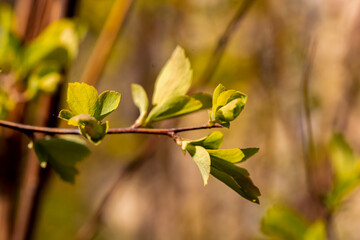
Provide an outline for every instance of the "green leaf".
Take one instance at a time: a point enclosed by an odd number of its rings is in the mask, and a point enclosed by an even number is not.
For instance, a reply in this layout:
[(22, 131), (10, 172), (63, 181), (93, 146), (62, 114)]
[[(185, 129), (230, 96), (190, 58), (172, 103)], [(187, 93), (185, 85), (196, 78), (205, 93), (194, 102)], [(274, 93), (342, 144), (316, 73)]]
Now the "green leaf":
[(199, 101), (195, 99), (185, 95), (181, 96), (177, 96), (170, 98), (164, 102), (159, 105), (155, 106), (150, 112), (145, 122), (148, 124), (154, 122), (176, 117), (191, 113), (200, 110), (202, 107), (202, 103)]
[(188, 151), (192, 157), (194, 161), (198, 167), (202, 176), (204, 182), (204, 186), (208, 185), (208, 181), (210, 173), (210, 166), (211, 162), (210, 157), (208, 153), (203, 147), (199, 146), (193, 146), (189, 145), (187, 148)]
[(243, 109), (245, 105), (245, 102), (243, 101), (244, 100), (239, 98), (233, 100), (224, 106), (220, 108), (219, 109), (216, 113), (216, 118), (217, 118), (222, 121), (227, 122), (233, 121), (241, 112)]
[(25, 75), (32, 69), (44, 61), (52, 61), (64, 67), (68, 66), (72, 59), (76, 58), (78, 51), (78, 47), (82, 37), (83, 32), (79, 31), (79, 25), (73, 21), (64, 19), (51, 23), (37, 38), (35, 38), (25, 49), (24, 54), (22, 59), (23, 73)]
[(221, 145), (223, 139), (223, 135), (222, 132), (218, 131), (214, 131), (207, 136), (203, 138), (195, 140), (191, 140), (185, 141), (182, 142), (182, 149), (185, 150), (186, 150), (187, 145), (190, 144), (194, 146), (201, 146), (205, 148), (206, 149), (218, 149)]
[(233, 148), (235, 149), (218, 149), (214, 150), (210, 149), (207, 150), (213, 160), (214, 157), (220, 160), (227, 161), (231, 163), (237, 163), (242, 162), (245, 156), (243, 152), (238, 148)]
[(61, 77), (59, 65), (58, 65), (51, 63), (46, 63), (48, 64), (43, 64), (37, 67), (31, 74), (28, 81), (28, 85), (25, 93), (28, 99), (31, 99), (36, 96), (39, 92), (54, 93), (56, 90), (61, 80)]
[(209, 109), (212, 107), (212, 96), (210, 94), (202, 93), (199, 93), (191, 95), (191, 97), (201, 102), (202, 104), (202, 106), (200, 110)]
[(261, 228), (262, 232), (267, 235), (275, 239), (284, 240), (303, 240), (306, 232), (308, 228), (309, 224), (301, 215), (294, 211), (288, 208), (281, 206), (274, 206), (268, 210), (266, 216), (262, 219)]
[(334, 178), (333, 187), (331, 191), (327, 197), (327, 204), (330, 209), (335, 209), (340, 205), (342, 200), (356, 188), (360, 183), (360, 163), (359, 158), (355, 155), (350, 147), (341, 135), (335, 134), (332, 139), (330, 145), (330, 158), (334, 172)]
[(121, 94), (114, 91), (106, 91), (102, 93), (101, 94), (98, 100), (95, 113), (95, 118), (100, 121), (104, 119), (104, 118), (115, 110), (118, 106), (120, 102), (121, 96)]
[(327, 240), (326, 227), (324, 222), (320, 220), (318, 220), (309, 227), (305, 234), (303, 239), (306, 240)]
[(78, 126), (81, 132), (81, 134), (95, 144), (99, 144), (102, 139), (106, 134), (109, 127), (108, 122), (102, 123), (91, 116), (86, 114), (81, 114), (71, 118), (68, 122), (69, 125)]
[(149, 103), (147, 95), (145, 91), (141, 85), (135, 84), (133, 84), (131, 85), (132, 89), (132, 96), (134, 104), (138, 107), (140, 114), (140, 115), (136, 121), (139, 125), (142, 125), (145, 118), (146, 117), (149, 105)]
[(247, 99), (246, 95), (240, 92), (233, 90), (227, 90), (224, 86), (220, 84), (215, 90), (213, 96), (213, 103), (212, 110), (210, 113), (210, 121), (215, 123), (219, 123), (225, 127), (230, 127), (230, 121), (232, 121), (240, 114), (244, 107)]
[[(214, 113), (216, 112), (217, 108), (217, 103), (219, 95), (223, 92), (227, 90), (226, 89), (222, 84), (219, 84), (215, 89), (213, 94), (212, 111)], [(215, 117), (214, 118), (215, 120)]]
[(245, 156), (244, 157), (242, 160), (242, 162), (245, 161), (257, 153), (258, 153), (259, 149), (260, 148), (243, 148), (245, 149), (241, 149), (241, 150)]
[(96, 89), (92, 86), (82, 83), (74, 82), (76, 83), (69, 83), (68, 87), (67, 98), (67, 102), (69, 107), (71, 111), (74, 116), (82, 114), (87, 114), (91, 116), (95, 116), (98, 104), (98, 93)]
[[(61, 119), (68, 121), (73, 117), (73, 115), (69, 110), (65, 109), (64, 109), (62, 110), (61, 110), (58, 117)], [(69, 125), (71, 125), (70, 123)]]
[(73, 141), (65, 139), (59, 138), (45, 138), (43, 139), (39, 139), (34, 142), (34, 149), (37, 156), (42, 166), (45, 165), (42, 163), (49, 163), (60, 176), (63, 180), (74, 184), (75, 176), (78, 172), (74, 166), (77, 162), (81, 161), (90, 154), (89, 150), (84, 144), (77, 141)]
[(152, 101), (153, 105), (159, 105), (164, 102), (171, 98), (182, 95), (185, 95), (189, 89), (191, 85), (192, 79), (192, 71), (189, 60), (186, 58), (184, 50), (178, 45), (165, 65), (162, 69), (159, 75), (156, 80), (154, 92)]
[(211, 157), (211, 174), (218, 179), (227, 185), (239, 194), (246, 199), (255, 203), (259, 203), (259, 199), (260, 193), (259, 189), (255, 186), (249, 177), (249, 174), (246, 169), (238, 167), (227, 161), (222, 160), (215, 157)]
[(119, 104), (121, 96), (119, 93), (112, 91), (105, 91), (99, 96), (95, 88), (84, 83), (70, 83), (68, 89), (67, 100), (70, 110), (61, 110), (58, 117), (69, 122), (67, 124), (74, 126), (78, 126), (83, 136), (90, 140), (92, 142), (96, 144), (100, 143), (100, 141), (106, 134), (109, 127), (108, 122), (104, 123), (100, 121), (117, 108)]

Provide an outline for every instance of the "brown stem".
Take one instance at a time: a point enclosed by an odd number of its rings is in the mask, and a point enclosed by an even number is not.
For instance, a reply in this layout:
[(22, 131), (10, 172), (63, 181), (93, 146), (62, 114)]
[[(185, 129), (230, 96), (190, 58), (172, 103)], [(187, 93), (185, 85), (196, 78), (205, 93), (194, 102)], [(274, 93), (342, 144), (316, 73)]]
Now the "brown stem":
[(216, 47), (212, 54), (212, 55), (200, 79), (197, 83), (197, 85), (210, 81), (216, 70), (221, 60), (229, 41), (234, 34), (237, 28), (248, 11), (255, 0), (246, 0), (241, 3), (234, 16), (231, 20), (224, 32), (219, 39)]
[[(192, 127), (174, 128), (155, 129), (145, 128), (135, 128), (131, 127), (123, 128), (110, 128), (106, 134), (127, 134), (131, 133), (136, 134), (146, 134), (161, 135), (165, 135), (172, 136), (173, 134), (181, 132), (198, 130), (203, 129), (219, 128), (223, 127), (219, 124), (215, 124), (211, 125), (206, 124), (206, 125)], [(66, 134), (71, 135), (79, 135), (81, 134), (78, 129), (62, 128), (42, 127), (38, 126), (34, 126), (23, 124), (11, 122), (10, 121), (0, 120), (0, 126), (12, 129), (21, 132), (25, 134), (40, 133), (52, 135), (57, 134), (62, 135)]]
[(93, 50), (82, 75), (80, 82), (84, 82), (91, 85), (95, 85), (101, 74), (104, 68), (104, 66), (114, 44), (123, 23), (126, 15), (130, 6), (131, 6), (132, 0), (115, 0), (112, 6), (108, 17)]

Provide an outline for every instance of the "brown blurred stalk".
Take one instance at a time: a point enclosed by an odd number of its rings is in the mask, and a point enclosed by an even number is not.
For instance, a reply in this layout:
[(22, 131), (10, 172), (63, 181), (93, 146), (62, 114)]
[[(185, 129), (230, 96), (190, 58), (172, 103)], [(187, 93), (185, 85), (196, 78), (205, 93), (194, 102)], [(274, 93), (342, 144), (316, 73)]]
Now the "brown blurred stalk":
[(107, 59), (114, 44), (122, 25), (128, 10), (132, 3), (132, 0), (115, 0), (112, 6), (108, 17), (92, 52), (89, 60), (82, 75), (80, 82), (84, 82), (88, 84), (93, 85), (97, 82), (100, 77), (105, 65)]

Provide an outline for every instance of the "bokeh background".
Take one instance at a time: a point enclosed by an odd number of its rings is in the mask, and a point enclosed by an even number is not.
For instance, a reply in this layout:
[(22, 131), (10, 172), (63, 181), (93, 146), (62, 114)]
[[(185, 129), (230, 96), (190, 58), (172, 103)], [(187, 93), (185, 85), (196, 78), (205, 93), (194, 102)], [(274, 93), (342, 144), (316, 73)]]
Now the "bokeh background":
[[(220, 83), (231, 89), (240, 90), (248, 95), (248, 102), (240, 117), (232, 123), (231, 128), (220, 130), (225, 134), (223, 148), (243, 147), (260, 147), (260, 152), (241, 166), (249, 170), (252, 179), (261, 191), (260, 206), (245, 200), (213, 177), (204, 189), (200, 173), (188, 154), (184, 155), (179, 147), (168, 138), (133, 135), (107, 136), (99, 146), (91, 146), (92, 155), (78, 165), (79, 174), (74, 185), (63, 182), (54, 173), (47, 179), (48, 183), (42, 195), (34, 228), (34, 239), (72, 239), (89, 220), (105, 197), (109, 196), (101, 211), (101, 221), (90, 226), (96, 233), (94, 239), (215, 239), (268, 239), (260, 231), (261, 220), (269, 207), (275, 204), (284, 204), (300, 212), (312, 222), (322, 215), (316, 212), (318, 207), (311, 198), (307, 181), (309, 177), (304, 163), (307, 153), (308, 136), (304, 98), (308, 100), (315, 156), (311, 181), (314, 189), (328, 188), (330, 175), (326, 162), (328, 144), (334, 132), (342, 132), (356, 153), (360, 151), (359, 105), (360, 47), (360, 2), (356, 0), (279, 0), (275, 1), (255, 0), (232, 31), (218, 66), (214, 66), (214, 75), (202, 79), (205, 70), (222, 35), (245, 0), (128, 0), (131, 4), (95, 85), (99, 91), (114, 90), (122, 94), (120, 106), (109, 118), (111, 127), (129, 127), (137, 117), (138, 112), (131, 99), (131, 83), (142, 84), (150, 96), (157, 75), (175, 47), (179, 45), (184, 48), (194, 71), (192, 92), (211, 92)], [(74, 0), (73, 16), (89, 28), (66, 78), (69, 82), (80, 81), (110, 13), (117, 1), (111, 0)], [(337, 239), (359, 239), (358, 228), (360, 221), (359, 193), (355, 191), (347, 198), (347, 202), (332, 217), (332, 227)], [(191, 126), (206, 123), (209, 114), (204, 111), (174, 120), (170, 120), (157, 126)], [(137, 158), (147, 159), (140, 166), (123, 177), (124, 167)], [(181, 135), (193, 139), (209, 134), (209, 129)], [(304, 93), (304, 74), (309, 63), (308, 93)], [(20, 1), (3, 1), (15, 7)], [(54, 1), (53, 9), (62, 1)], [(64, 100), (61, 107), (67, 107)]]

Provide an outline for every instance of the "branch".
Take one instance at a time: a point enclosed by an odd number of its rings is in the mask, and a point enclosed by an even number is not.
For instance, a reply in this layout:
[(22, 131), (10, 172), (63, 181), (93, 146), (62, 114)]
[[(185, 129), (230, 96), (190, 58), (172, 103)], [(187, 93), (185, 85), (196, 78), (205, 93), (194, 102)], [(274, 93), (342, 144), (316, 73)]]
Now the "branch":
[(225, 30), (219, 39), (216, 47), (213, 52), (211, 57), (200, 79), (197, 83), (197, 85), (210, 81), (214, 74), (220, 62), (228, 44), (235, 32), (236, 32), (237, 28), (255, 0), (246, 0), (241, 3), (235, 14), (227, 26)]
[[(210, 125), (206, 124), (206, 125), (192, 127), (174, 128), (155, 129), (147, 128), (135, 128), (131, 127), (123, 128), (110, 128), (106, 134), (131, 134), (129, 133), (138, 134), (166, 135), (171, 137), (175, 134), (181, 132), (199, 130), (204, 129), (219, 128), (223, 127), (219, 124)], [(42, 127), (23, 124), (11, 122), (10, 121), (0, 120), (0, 126), (12, 129), (26, 134), (41, 133), (51, 135), (57, 134), (60, 135), (68, 134), (69, 135), (81, 135), (79, 129), (71, 128), (60, 128)]]

